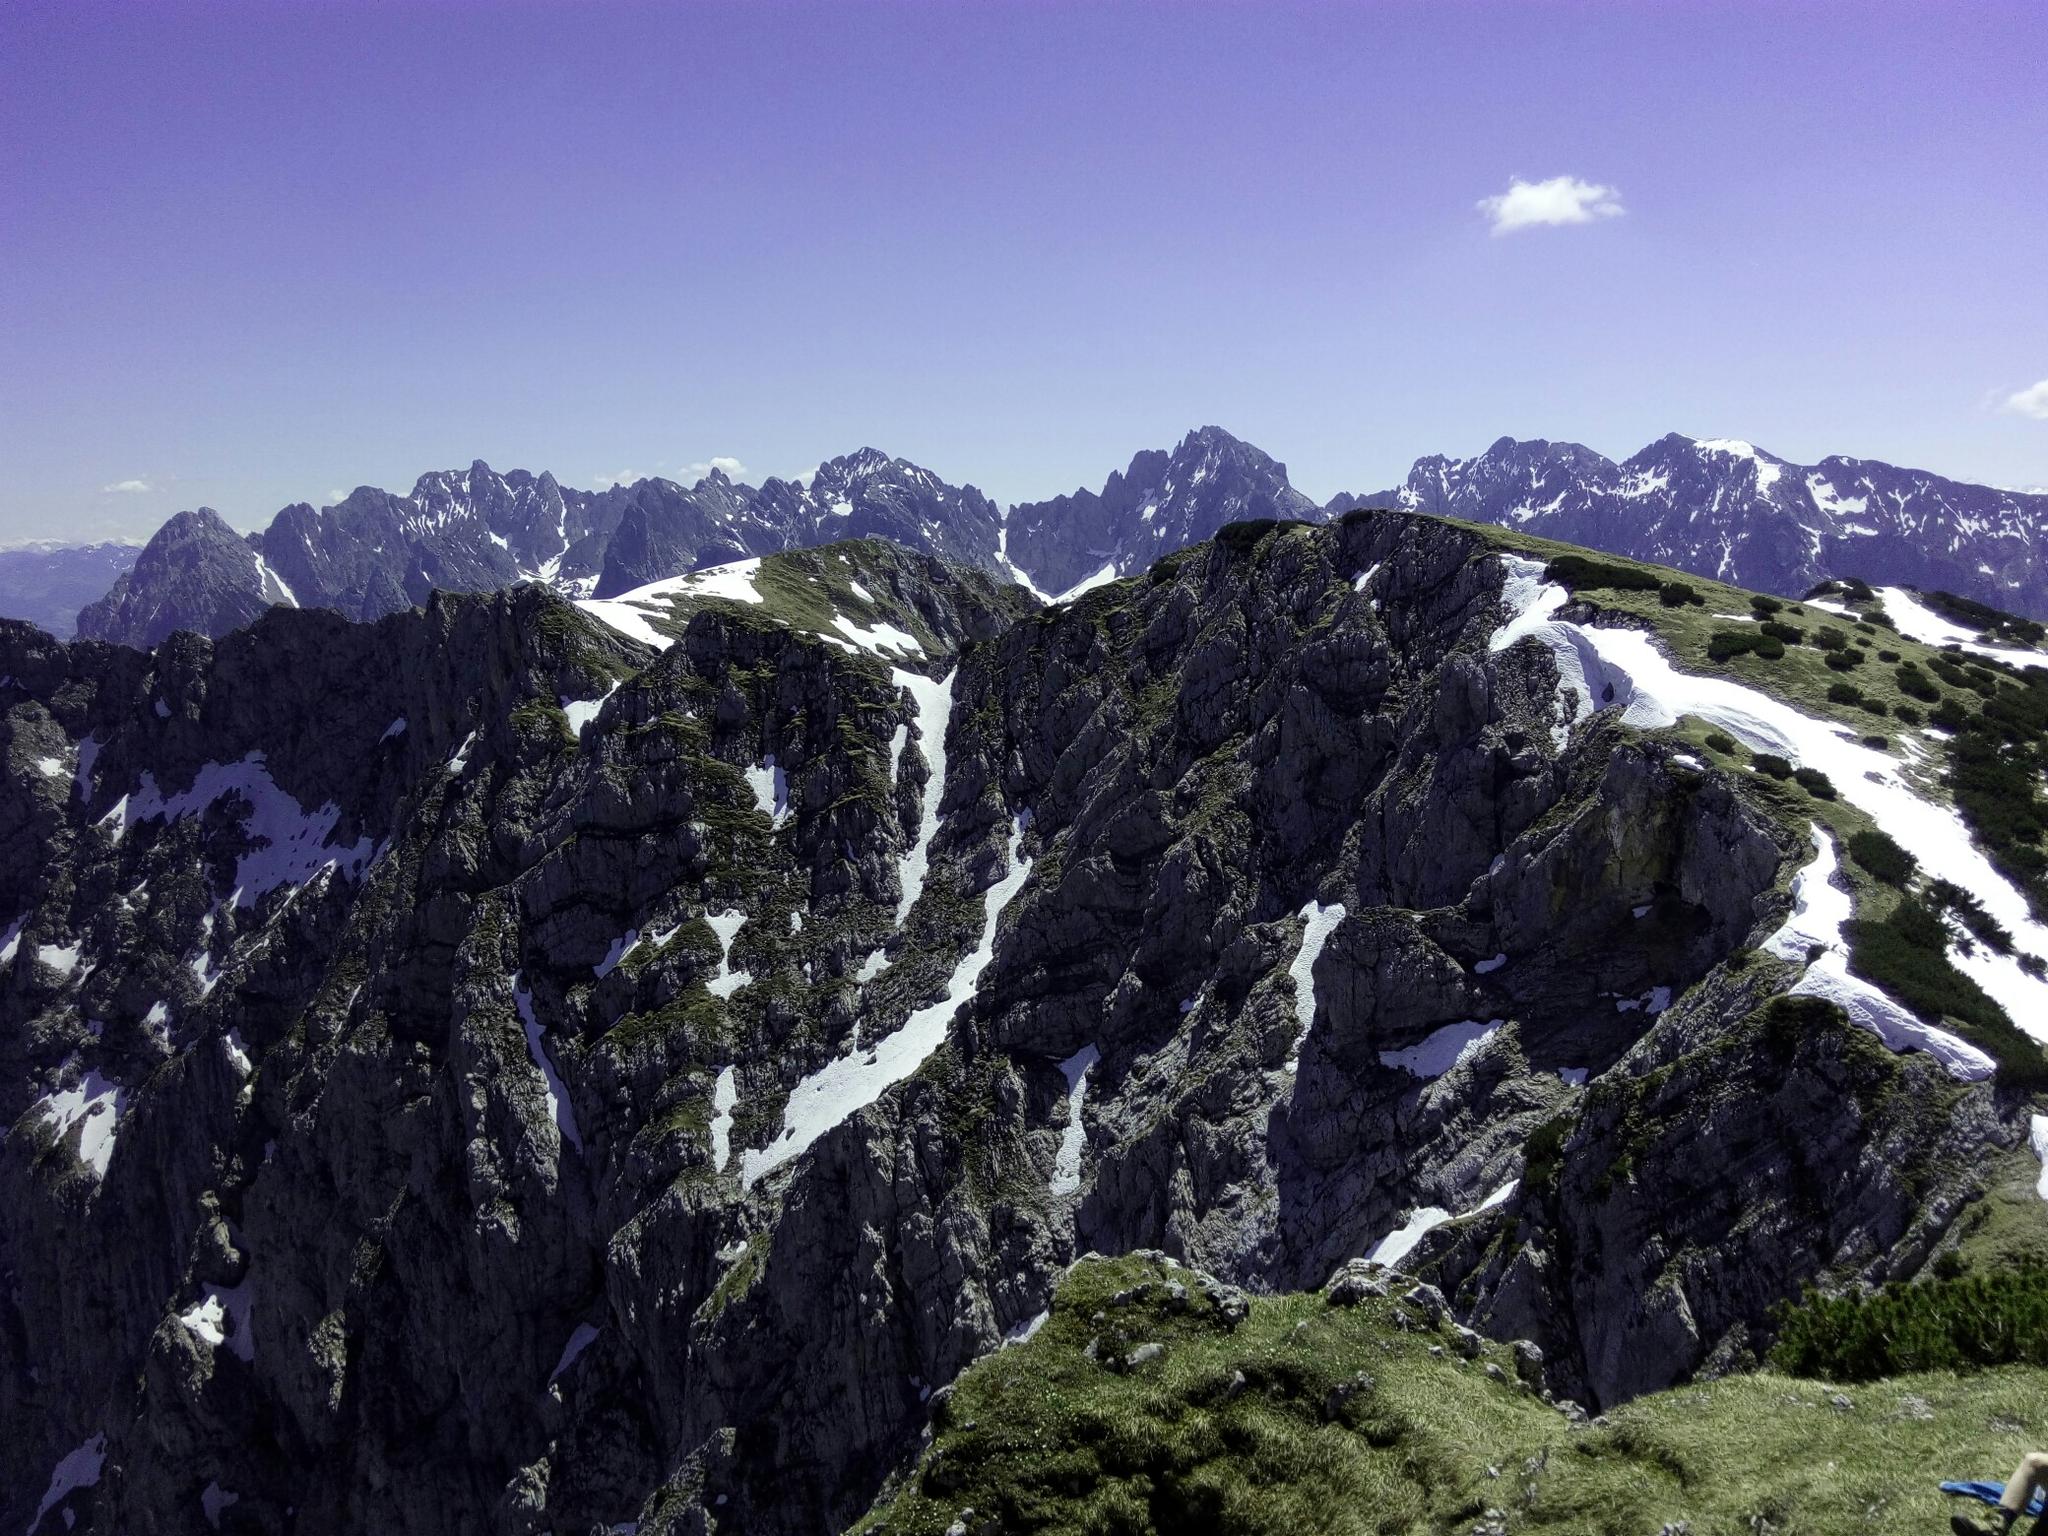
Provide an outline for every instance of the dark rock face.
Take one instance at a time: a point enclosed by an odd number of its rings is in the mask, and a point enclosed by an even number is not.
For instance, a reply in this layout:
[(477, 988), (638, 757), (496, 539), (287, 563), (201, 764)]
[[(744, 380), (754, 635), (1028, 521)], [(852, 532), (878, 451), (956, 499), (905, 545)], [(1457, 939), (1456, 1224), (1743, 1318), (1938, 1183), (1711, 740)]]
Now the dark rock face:
[(1099, 494), (1085, 489), (1049, 501), (1012, 507), (1007, 524), (1007, 557), (1043, 591), (1057, 595), (1108, 568), (1119, 578), (1145, 568), (1161, 557), (1210, 536), (1229, 522), (1317, 517), (1316, 505), (1288, 484), (1285, 465), (1212, 425), (1191, 433), (1170, 453), (1154, 450), (1139, 453), (1124, 472), (1112, 473)]
[[(1781, 824), (1742, 776), (1697, 768), (1603, 713), (1553, 746), (1554, 662), (1534, 642), (1495, 652), (1504, 565), (1472, 531), (1404, 514), (1355, 513), (1329, 525), (1238, 524), (1128, 580), (1043, 612), (986, 578), (868, 541), (786, 556), (758, 585), (788, 603), (821, 590), (835, 560), (912, 641), (840, 642), (742, 602), (704, 602), (663, 652), (623, 639), (537, 584), (352, 625), (334, 613), (276, 611), (220, 642), (179, 634), (152, 654), (0, 627), (0, 1421), (0, 1521), (35, 1530), (208, 1529), (208, 1499), (229, 1530), (805, 1532), (844, 1526), (917, 1442), (932, 1392), (1035, 1315), (1079, 1252), (1159, 1248), (1241, 1288), (1315, 1288), (1427, 1205), (1473, 1216), (1428, 1236), (1412, 1257), (1468, 1322), (1539, 1344), (1548, 1379), (1600, 1404), (1753, 1349), (1777, 1300), (1808, 1279), (1909, 1273), (2025, 1117), (1988, 1086), (1943, 1084), (1824, 1017), (1790, 1033), (1757, 1013), (1794, 970), (1747, 948), (1778, 926), (1808, 832)], [(73, 1452), (102, 1457), (99, 1480), (38, 1506)], [(1814, 1194), (1857, 1186), (1817, 1219)]]
[(111, 585), (134, 566), (141, 546), (110, 542), (85, 545), (39, 545), (0, 551), (0, 616), (22, 619), (64, 640), (76, 633), (78, 610), (106, 594)]
[(1734, 440), (1695, 440), (1671, 433), (1620, 465), (1578, 444), (1501, 439), (1476, 459), (1425, 458), (1416, 462), (1401, 497), (1411, 509), (1518, 527), (1524, 531), (1704, 574), (1756, 589), (1796, 596), (1823, 579), (1846, 576), (1953, 592), (2036, 617), (2048, 617), (2048, 571), (2041, 544), (2048, 527), (2048, 495), (2002, 491), (1874, 461), (1830, 457), (1803, 467)]

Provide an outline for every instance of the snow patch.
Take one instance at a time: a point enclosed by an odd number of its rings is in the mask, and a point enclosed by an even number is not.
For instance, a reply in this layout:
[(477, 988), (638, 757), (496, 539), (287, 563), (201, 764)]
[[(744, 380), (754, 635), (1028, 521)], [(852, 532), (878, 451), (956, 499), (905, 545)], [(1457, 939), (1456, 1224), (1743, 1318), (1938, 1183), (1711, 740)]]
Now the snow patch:
[(36, 957), (39, 963), (63, 976), (71, 976), (77, 969), (81, 953), (81, 945), (75, 942), (69, 945), (40, 944), (36, 948)]
[(721, 1172), (728, 1162), (730, 1154), (730, 1136), (737, 1099), (735, 1067), (729, 1064), (720, 1069), (714, 1084), (712, 1099), (713, 1117), (710, 1123), (710, 1132), (714, 1169)]
[(929, 848), (938, 828), (947, 768), (946, 739), (959, 674), (957, 667), (947, 678), (936, 681), (898, 667), (891, 672), (892, 681), (909, 692), (918, 731), (918, 750), (927, 767), (917, 837), (900, 861), (899, 872), (900, 893), (895, 922), (900, 928), (921, 892), (928, 872)]
[(602, 979), (608, 975), (638, 947), (641, 933), (638, 928), (628, 930), (614, 939), (603, 958), (592, 967), (596, 978)]
[(599, 1335), (599, 1328), (587, 1322), (581, 1322), (574, 1327), (554, 1368), (548, 1378), (547, 1385), (552, 1386), (574, 1363), (577, 1359)]
[(254, 1344), (250, 1314), (254, 1281), (246, 1277), (235, 1287), (205, 1286), (200, 1300), (179, 1316), (179, 1321), (192, 1333), (214, 1348), (226, 1347), (230, 1353), (246, 1363), (253, 1361)]
[(1435, 1205), (1415, 1208), (1405, 1223), (1379, 1240), (1365, 1256), (1369, 1262), (1393, 1267), (1406, 1257), (1429, 1231), (1454, 1219), (1451, 1212)]
[(1087, 592), (1117, 579), (1118, 574), (1115, 562), (1111, 561), (1092, 574), (1050, 600), (1056, 604), (1071, 602)]
[(758, 605), (765, 601), (754, 584), (761, 562), (758, 556), (653, 582), (608, 599), (578, 598), (576, 606), (628, 637), (665, 650), (674, 639), (653, 627), (650, 618), (669, 619), (668, 598), (717, 598)]
[(1425, 1080), (1432, 1080), (1448, 1072), (1489, 1039), (1504, 1024), (1502, 1019), (1497, 1018), (1484, 1022), (1468, 1020), (1445, 1025), (1435, 1030), (1418, 1044), (1402, 1050), (1379, 1052), (1379, 1058), (1383, 1066), (1400, 1069)]
[(596, 699), (584, 700), (573, 700), (566, 696), (558, 696), (558, 704), (568, 722), (571, 734), (580, 738), (584, 728), (596, 718), (603, 706), (618, 689), (619, 684), (615, 682)]
[(76, 1085), (47, 1094), (36, 1105), (61, 1141), (75, 1125), (81, 1126), (78, 1153), (80, 1163), (92, 1168), (98, 1178), (105, 1178), (114, 1148), (118, 1123), (127, 1103), (128, 1091), (95, 1068), (86, 1071)]
[(1082, 1158), (1085, 1146), (1084, 1106), (1089, 1072), (1100, 1059), (1099, 1049), (1091, 1043), (1058, 1065), (1068, 1085), (1068, 1121), (1063, 1133), (1048, 1188), (1051, 1194), (1058, 1196), (1074, 1193), (1080, 1187)]
[(26, 1530), (31, 1535), (41, 1523), (44, 1515), (75, 1491), (98, 1485), (105, 1458), (105, 1434), (100, 1432), (66, 1455), (57, 1463), (35, 1515)]
[(1038, 1312), (1012, 1325), (1005, 1333), (1003, 1347), (1024, 1343), (1031, 1339), (1049, 1319), (1049, 1308)]
[(718, 914), (706, 914), (705, 919), (720, 943), (721, 951), (716, 973), (706, 984), (708, 991), (722, 999), (730, 998), (736, 991), (751, 983), (750, 972), (731, 970), (729, 963), (731, 945), (747, 918), (746, 914), (736, 908)]
[(1497, 653), (1525, 638), (1532, 638), (1551, 651), (1557, 672), (1556, 697), (1561, 718), (1550, 727), (1554, 746), (1561, 751), (1569, 739), (1570, 728), (1607, 703), (1614, 695), (1599, 651), (1581, 626), (1555, 621), (1551, 616), (1569, 601), (1569, 593), (1563, 586), (1543, 581), (1544, 563), (1512, 555), (1500, 556), (1508, 572), (1501, 593), (1511, 618), (1489, 638), (1489, 651)]
[(1306, 1043), (1316, 1011), (1316, 997), (1313, 975), (1313, 968), (1331, 933), (1344, 919), (1347, 910), (1342, 903), (1326, 906), (1313, 900), (1303, 906), (1298, 915), (1305, 921), (1302, 939), (1288, 973), (1294, 984), (1298, 1033), (1289, 1058), (1296, 1058)]
[(835, 614), (831, 625), (859, 647), (879, 656), (894, 652), (907, 656), (921, 657), (926, 654), (924, 647), (916, 638), (900, 628), (879, 620), (874, 625), (863, 627), (841, 614)]
[(210, 1480), (200, 1495), (202, 1513), (210, 1528), (217, 1531), (220, 1527), (220, 1517), (226, 1509), (239, 1501), (240, 1495), (235, 1492), (222, 1489), (217, 1480)]
[(1507, 955), (1503, 952), (1499, 952), (1489, 959), (1478, 962), (1473, 968), (1474, 973), (1482, 975), (1489, 974), (1502, 968), (1507, 962)]
[(779, 827), (788, 812), (788, 795), (786, 774), (776, 763), (775, 756), (769, 753), (763, 765), (745, 768), (744, 774), (758, 809), (771, 820), (772, 826)]
[(583, 1146), (572, 1102), (546, 1048), (543, 1029), (534, 1013), (530, 992), (522, 986), (520, 973), (515, 973), (512, 979), (514, 1001), (522, 1024), (530, 1059), (541, 1074), (552, 1117), (563, 1140), (581, 1155)]

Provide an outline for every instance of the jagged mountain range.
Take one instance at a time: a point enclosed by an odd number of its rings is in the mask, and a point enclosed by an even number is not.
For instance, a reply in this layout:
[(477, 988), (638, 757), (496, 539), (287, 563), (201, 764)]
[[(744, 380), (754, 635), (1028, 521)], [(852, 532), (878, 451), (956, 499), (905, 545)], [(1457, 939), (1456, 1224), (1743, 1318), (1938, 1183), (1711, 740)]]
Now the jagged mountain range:
[(1874, 461), (1831, 456), (1809, 466), (1792, 463), (1742, 441), (1669, 435), (1619, 464), (1577, 444), (1501, 439), (1476, 458), (1419, 460), (1397, 495), (1402, 506), (1473, 520), (1507, 524), (1544, 536), (1679, 568), (1757, 590), (1796, 596), (1825, 579), (1847, 577), (1958, 594), (2033, 617), (2048, 617), (2048, 495), (2001, 490)]
[(433, 591), (491, 591), (540, 580), (571, 596), (608, 596), (695, 568), (751, 556), (875, 534), (967, 566), (996, 566), (1001, 516), (996, 507), (972, 487), (951, 487), (916, 465), (864, 450), (821, 464), (807, 485), (772, 478), (759, 488), (736, 484), (717, 469), (691, 487), (656, 478), (594, 492), (564, 488), (550, 474), (497, 473), (484, 464), (421, 476), (406, 497), (365, 486), (323, 510), (301, 503), (283, 509), (265, 530), (243, 538), (210, 508), (177, 515), (150, 542), (133, 570), (79, 615), (79, 634), (141, 646), (153, 645), (177, 628), (217, 636), (239, 627), (272, 604), (329, 608), (358, 620), (373, 619), (424, 603)]
[[(1834, 868), (1828, 817), (1882, 808), (1934, 874), (1976, 879), (1918, 753), (1874, 756), (1811, 646), (1760, 679), (1822, 715), (1795, 729), (1785, 703), (1708, 678), (1693, 708), (1809, 773), (1795, 783), (1752, 769), (1660, 703), (1646, 624), (1691, 658), (1693, 609), (1557, 587), (1515, 534), (1400, 513), (1356, 512), (1328, 522), (1242, 522), (1073, 601), (1043, 607), (1015, 584), (874, 538), (770, 555), (634, 597), (565, 598), (544, 583), (428, 600), (370, 623), (276, 607), (219, 640), (177, 632), (150, 653), (0, 622), (0, 1419), (0, 1520), (27, 1532), (799, 1532), (844, 1528), (911, 1459), (951, 1380), (1036, 1322), (1079, 1255), (1160, 1248), (1231, 1290), (1310, 1290), (1366, 1253), (1429, 1274), (1471, 1327), (1540, 1346), (1545, 1389), (1593, 1408), (1754, 1358), (1799, 1287), (1912, 1275), (1963, 1241), (1985, 1190), (2031, 1162), (2024, 1060), (1976, 1048), (1939, 1006), (1919, 1019), (1840, 970), (1825, 912), (1899, 895)], [(2048, 946), (2007, 885), (1974, 884), (2016, 953), (1957, 955), (1990, 985), (2048, 990), (2017, 964)], [(1956, 665), (1873, 624), (1869, 636), (1933, 670)], [(1747, 595), (1706, 583), (1699, 613), (1742, 613)]]
[[(550, 474), (497, 473), (485, 465), (422, 476), (406, 497), (366, 487), (324, 510), (297, 503), (245, 538), (207, 508), (173, 517), (113, 589), (78, 615), (80, 634), (148, 647), (178, 627), (218, 637), (274, 603), (326, 607), (365, 620), (423, 603), (431, 590), (486, 591), (538, 579), (573, 597), (607, 597), (720, 562), (870, 535), (1023, 582), (1044, 598), (1128, 574), (1237, 520), (1330, 517), (1358, 507), (1395, 506), (1496, 523), (1789, 596), (1841, 575), (1957, 593), (1992, 606), (2048, 618), (2048, 576), (2040, 547), (2048, 519), (2048, 495), (2001, 491), (1866, 460), (1835, 458), (1800, 467), (1742, 442), (1667, 436), (1620, 465), (1578, 444), (1502, 439), (1475, 459), (1426, 458), (1392, 491), (1340, 495), (1319, 508), (1289, 484), (1285, 465), (1214, 426), (1189, 433), (1172, 451), (1143, 451), (1101, 487), (1002, 510), (971, 485), (952, 486), (924, 468), (870, 449), (822, 463), (808, 483), (776, 479), (754, 488), (715, 472), (690, 487), (657, 478), (595, 492), (564, 488)], [(21, 617), (50, 619), (48, 603)]]

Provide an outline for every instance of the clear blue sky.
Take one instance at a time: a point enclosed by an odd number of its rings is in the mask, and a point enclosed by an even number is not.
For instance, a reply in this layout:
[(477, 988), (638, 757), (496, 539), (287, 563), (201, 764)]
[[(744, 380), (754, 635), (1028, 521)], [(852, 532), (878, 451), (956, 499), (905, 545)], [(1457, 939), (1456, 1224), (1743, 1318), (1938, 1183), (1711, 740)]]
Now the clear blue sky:
[[(0, 30), (0, 539), (145, 532), (170, 511), (204, 502), (253, 527), (284, 503), (483, 458), (581, 483), (735, 457), (755, 480), (870, 443), (1014, 501), (1099, 482), (1134, 451), (1215, 421), (1270, 450), (1313, 495), (1392, 484), (1420, 453), (1473, 454), (1499, 434), (1572, 438), (1619, 457), (1668, 430), (1746, 437), (1794, 459), (1853, 452), (2006, 484), (2048, 483), (2048, 422), (2004, 402), (2048, 377), (2048, 5), (1976, 3), (1301, 6), (918, 3), (807, 5), (9, 3)], [(1495, 231), (1479, 203), (1521, 179), (1577, 178), (1585, 222)]]

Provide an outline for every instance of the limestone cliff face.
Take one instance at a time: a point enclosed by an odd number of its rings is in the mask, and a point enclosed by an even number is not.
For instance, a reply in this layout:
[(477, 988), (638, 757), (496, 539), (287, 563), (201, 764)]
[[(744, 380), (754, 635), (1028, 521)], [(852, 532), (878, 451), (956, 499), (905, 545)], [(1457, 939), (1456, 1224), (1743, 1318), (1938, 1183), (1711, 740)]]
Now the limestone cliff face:
[[(362, 624), (283, 610), (218, 643), (180, 635), (152, 655), (0, 625), (0, 1125), (0, 1422), (0, 1520), (36, 1530), (310, 1531), (817, 1531), (854, 1518), (919, 1439), (931, 1392), (1035, 1316), (1077, 1253), (1156, 1247), (1253, 1289), (1312, 1286), (1431, 1207), (1462, 1215), (1411, 1250), (1478, 1325), (1542, 1342), (1559, 1386), (1602, 1402), (1741, 1356), (1780, 1296), (1818, 1274), (1910, 1272), (2014, 1126), (1991, 1085), (1963, 1088), (1822, 1018), (1796, 1033), (1756, 1012), (1791, 969), (1747, 950), (1783, 916), (1788, 861), (1806, 845), (1733, 778), (1600, 715), (1555, 744), (1548, 654), (1487, 643), (1501, 622), (1503, 565), (1476, 534), (1424, 518), (1358, 512), (1329, 525), (1247, 524), (1059, 608), (872, 543), (844, 546), (850, 575), (799, 562), (762, 581), (766, 602), (704, 600), (657, 652), (533, 586)], [(866, 619), (835, 627), (815, 607), (857, 580)]]

